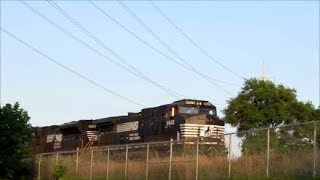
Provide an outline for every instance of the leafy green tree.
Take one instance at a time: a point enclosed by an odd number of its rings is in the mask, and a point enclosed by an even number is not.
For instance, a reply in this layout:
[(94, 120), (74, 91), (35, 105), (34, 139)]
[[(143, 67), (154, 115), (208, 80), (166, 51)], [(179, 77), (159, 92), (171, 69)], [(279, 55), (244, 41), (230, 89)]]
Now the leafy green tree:
[(0, 172), (0, 179), (21, 179), (23, 175), (27, 174), (35, 167), (30, 166), (29, 152), (26, 145), (32, 138), (32, 128), (29, 122), (30, 117), (26, 111), (20, 108), (18, 103), (16, 103), (12, 106), (11, 104), (7, 104), (0, 109)]
[[(320, 110), (315, 108), (309, 101), (305, 103), (297, 100), (296, 90), (281, 85), (276, 85), (272, 82), (267, 80), (249, 79), (245, 83), (238, 95), (228, 101), (228, 106), (223, 111), (225, 115), (224, 120), (234, 126), (237, 126), (237, 131), (243, 131), (266, 127), (279, 127), (287, 124), (308, 122), (309, 121), (320, 120)], [(280, 151), (285, 151), (294, 148), (303, 148), (312, 144), (312, 138), (313, 126), (309, 125), (305, 126), (288, 128), (280, 128), (276, 129), (271, 132), (271, 147)], [(265, 150), (266, 138), (266, 131), (242, 134), (237, 135), (244, 138), (242, 145), (242, 151), (245, 153), (261, 152)]]

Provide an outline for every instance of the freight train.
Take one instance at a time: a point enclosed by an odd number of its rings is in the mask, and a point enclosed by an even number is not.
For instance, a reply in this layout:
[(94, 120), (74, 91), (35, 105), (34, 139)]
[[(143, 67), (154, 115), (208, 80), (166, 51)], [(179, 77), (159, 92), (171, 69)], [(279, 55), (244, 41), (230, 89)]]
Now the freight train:
[(60, 125), (41, 127), (34, 127), (34, 137), (29, 146), (34, 154), (59, 151), (92, 148), (90, 147), (145, 142), (164, 141), (168, 141), (172, 139), (177, 140), (182, 140), (200, 138), (202, 143), (214, 146), (219, 146), (224, 147), (224, 122), (217, 115), (216, 107), (208, 101), (187, 99), (183, 99), (172, 103), (155, 107), (143, 109), (137, 113), (128, 113), (128, 115), (122, 116), (110, 117), (92, 120), (84, 120), (74, 121)]

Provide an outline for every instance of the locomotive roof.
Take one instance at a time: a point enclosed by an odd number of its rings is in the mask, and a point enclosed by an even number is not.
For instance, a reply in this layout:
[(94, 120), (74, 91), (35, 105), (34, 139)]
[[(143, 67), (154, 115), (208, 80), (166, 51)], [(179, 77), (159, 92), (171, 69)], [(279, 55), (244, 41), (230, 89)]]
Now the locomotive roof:
[(153, 107), (142, 109), (143, 110), (141, 111), (146, 110), (157, 108), (170, 106), (175, 105), (185, 105), (187, 104), (192, 105), (192, 104), (196, 105), (197, 103), (201, 103), (202, 105), (205, 104), (205, 106), (215, 106), (208, 101), (204, 100), (188, 99), (180, 99), (182, 100), (174, 101), (173, 103), (161, 105), (159, 106)]
[[(140, 116), (135, 116), (125, 115), (123, 116), (116, 116), (103, 118), (97, 119), (92, 120), (94, 119), (88, 120), (90, 119), (85, 119), (77, 121), (73, 121), (65, 123), (60, 125), (56, 125), (41, 127), (35, 127), (38, 128), (43, 128), (47, 127), (58, 128), (56, 127), (63, 128), (67, 128), (76, 126), (80, 123), (85, 123), (92, 122), (95, 124), (116, 123), (129, 121), (132, 119), (136, 119), (133, 117), (138, 117)], [(173, 103), (161, 105), (159, 106), (142, 109), (141, 112), (144, 111), (157, 108), (164, 108), (175, 105), (187, 105), (185, 104), (194, 105), (199, 105), (198, 103), (200, 103), (200, 105), (210, 106), (215, 106), (209, 102), (210, 101), (191, 99), (180, 99), (182, 100), (174, 101)], [(140, 114), (138, 113), (132, 113), (135, 114)]]
[(124, 118), (128, 118), (128, 116), (112, 116), (114, 117), (110, 117), (98, 119), (94, 120), (94, 123), (97, 124), (112, 123), (116, 123), (120, 121), (126, 119)]
[(171, 104), (186, 104), (194, 102), (195, 103), (199, 102), (204, 103), (208, 103), (209, 106), (209, 104), (213, 106), (209, 101), (204, 100), (190, 99), (183, 99), (181, 100), (175, 101)]
[(80, 120), (78, 121), (73, 121), (65, 123), (61, 125), (60, 124), (60, 129), (63, 129), (77, 127), (82, 125), (80, 124), (86, 123), (90, 124), (93, 120)]

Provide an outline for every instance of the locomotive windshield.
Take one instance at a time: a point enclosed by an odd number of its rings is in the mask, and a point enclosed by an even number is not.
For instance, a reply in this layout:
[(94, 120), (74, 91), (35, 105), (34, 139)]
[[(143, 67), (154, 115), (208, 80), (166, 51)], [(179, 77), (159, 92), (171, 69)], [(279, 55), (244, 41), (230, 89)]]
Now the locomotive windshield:
[(214, 115), (216, 114), (215, 110), (213, 109), (201, 108), (200, 110), (200, 114)]
[(182, 114), (199, 114), (199, 108), (195, 107), (180, 107), (179, 109), (179, 113)]
[(215, 115), (216, 113), (215, 109), (204, 108), (194, 107), (180, 107), (179, 109), (179, 113), (182, 114), (200, 114)]

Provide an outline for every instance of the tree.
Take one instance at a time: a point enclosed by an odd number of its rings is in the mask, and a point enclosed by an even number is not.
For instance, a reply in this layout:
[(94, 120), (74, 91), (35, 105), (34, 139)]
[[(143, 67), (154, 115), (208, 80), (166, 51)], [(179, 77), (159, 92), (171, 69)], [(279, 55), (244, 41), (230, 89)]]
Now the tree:
[(0, 108), (0, 170), (0, 178), (16, 179), (20, 179), (21, 175), (25, 174), (26, 169), (28, 166), (33, 169), (34, 168), (27, 163), (30, 163), (29, 159), (29, 152), (26, 145), (32, 138), (32, 128), (29, 122), (30, 117), (26, 111), (20, 108), (18, 103), (13, 104), (15, 105), (7, 104)]
[[(320, 120), (320, 110), (315, 108), (310, 102), (301, 102), (297, 100), (296, 91), (293, 89), (288, 88), (283, 85), (276, 85), (272, 82), (267, 80), (250, 79), (245, 81), (244, 85), (239, 93), (235, 98), (231, 98), (228, 102), (228, 106), (223, 111), (225, 115), (224, 120), (234, 126), (237, 126), (237, 131), (253, 130), (251, 129), (266, 127), (279, 127), (286, 124), (299, 123), (317, 120)], [(272, 146), (280, 151), (281, 150), (297, 147), (304, 147), (310, 145), (312, 141), (312, 129), (310, 130), (311, 126), (304, 126), (306, 127), (301, 127), (278, 129), (272, 132)], [(245, 153), (260, 152), (265, 150), (266, 134), (264, 130), (264, 132), (249, 133), (245, 134), (238, 134), (244, 138), (242, 145), (242, 151)], [(294, 140), (294, 143), (290, 144), (290, 140)]]

